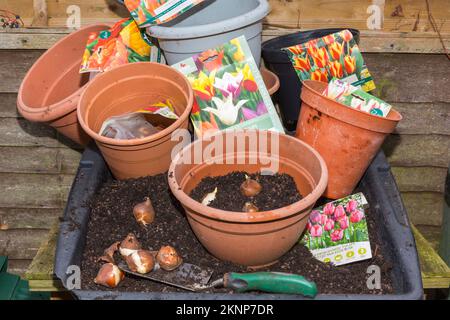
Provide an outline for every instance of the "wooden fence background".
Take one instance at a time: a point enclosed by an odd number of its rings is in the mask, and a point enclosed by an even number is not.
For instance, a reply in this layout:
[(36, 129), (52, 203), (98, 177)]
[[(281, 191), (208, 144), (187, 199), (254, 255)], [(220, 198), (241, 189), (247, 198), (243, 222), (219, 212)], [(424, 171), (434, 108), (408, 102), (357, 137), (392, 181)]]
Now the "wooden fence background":
[[(437, 234), (442, 220), (444, 181), (450, 159), (450, 89), (450, 61), (440, 53), (444, 51), (440, 40), (429, 21), (426, 1), (373, 1), (271, 0), (272, 11), (265, 24), (264, 39), (302, 29), (349, 26), (362, 29), (361, 46), (368, 66), (375, 79), (381, 97), (395, 106), (404, 117), (397, 130), (385, 143), (384, 148), (389, 160), (411, 220), (417, 225), (431, 234)], [(0, 31), (0, 227), (0, 255), (8, 255), (10, 259), (10, 269), (18, 274), (25, 271), (53, 223), (62, 214), (66, 199), (81, 155), (80, 150), (47, 126), (27, 122), (16, 112), (16, 96), (22, 78), (37, 58), (58, 39), (68, 32), (63, 28), (68, 15), (66, 10), (69, 5), (80, 5), (83, 24), (101, 21), (113, 21), (127, 13), (111, 0), (77, 1), (73, 0), (21, 1), (10, 1), (0, 0), (0, 9), (7, 9), (21, 15), (27, 26), (34, 24), (37, 29), (10, 30)], [(431, 12), (437, 22), (444, 43), (450, 48), (450, 0), (433, 0)], [(382, 30), (374, 31), (367, 30), (367, 7), (374, 3), (382, 4), (385, 15)], [(46, 7), (44, 18), (39, 10), (35, 12), (33, 4), (42, 9), (43, 2)]]

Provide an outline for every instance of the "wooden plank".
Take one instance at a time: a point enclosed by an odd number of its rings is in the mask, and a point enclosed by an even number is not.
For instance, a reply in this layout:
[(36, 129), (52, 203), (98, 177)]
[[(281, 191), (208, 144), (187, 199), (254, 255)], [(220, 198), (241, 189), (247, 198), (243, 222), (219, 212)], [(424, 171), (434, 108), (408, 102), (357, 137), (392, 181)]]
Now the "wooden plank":
[(0, 223), (6, 226), (7, 230), (16, 229), (47, 229), (51, 227), (52, 223), (58, 220), (63, 214), (64, 208), (52, 208), (48, 209), (36, 208), (0, 208)]
[(48, 26), (48, 20), (47, 5), (46, 0), (33, 0), (34, 15), (33, 18), (31, 25), (35, 27), (38, 26), (43, 27)]
[(0, 147), (0, 154), (7, 155), (0, 158), (0, 173), (36, 173), (59, 174), (75, 174), (77, 170), (81, 157), (81, 153), (77, 150), (66, 148), (29, 147)]
[(377, 85), (377, 95), (383, 99), (392, 103), (400, 102), (415, 103), (434, 102), (438, 101), (443, 102), (450, 102), (450, 90), (446, 90), (450, 81), (450, 64), (446, 56), (442, 55), (408, 54), (364, 54), (365, 63), (369, 66), (369, 70), (373, 76)]
[(8, 259), (8, 273), (10, 273), (15, 274), (20, 276), (24, 276), (24, 275), (32, 261), (31, 259)]
[(41, 244), (45, 239), (48, 233), (48, 229), (16, 229), (12, 230), (6, 230), (0, 231), (0, 255), (8, 256), (12, 259), (33, 259), (37, 252)]
[(415, 225), (415, 226), (430, 245), (436, 252), (439, 252), (440, 241), (441, 239), (442, 228), (441, 226), (419, 225)]
[(2, 133), (0, 136), (0, 146), (11, 147), (15, 146), (28, 147), (37, 147), (41, 146), (46, 147), (58, 147), (59, 143), (56, 139), (56, 131), (52, 128), (45, 124), (30, 122), (24, 119), (6, 118), (0, 118), (0, 126), (2, 129)]
[(450, 103), (395, 103), (393, 106), (396, 110), (400, 112), (404, 119), (398, 124), (395, 133), (402, 134), (425, 134), (423, 135), (431, 134), (450, 135)]
[(25, 275), (26, 279), (31, 280), (54, 280), (54, 275), (53, 268), (54, 266), (55, 252), (58, 235), (59, 227), (59, 222), (55, 222), (52, 226), (46, 237), (45, 241), (43, 241), (37, 253), (27, 271)]
[(447, 168), (450, 161), (450, 136), (434, 135), (390, 135), (382, 147), (392, 166), (406, 166), (410, 167), (425, 166), (429, 166)]
[(0, 190), (3, 190), (0, 194), (0, 207), (9, 208), (14, 208), (18, 207), (25, 208), (60, 208), (64, 207), (67, 197), (69, 191), (74, 178), (72, 175), (57, 175), (35, 174), (22, 174), (0, 173)]
[(0, 93), (13, 93), (18, 92), (21, 82), (27, 72), (33, 64), (39, 57), (43, 51), (39, 50), (0, 50), (0, 79), (3, 79), (0, 82)]
[(416, 246), (418, 251), (424, 289), (433, 288), (443, 288), (448, 289), (450, 286), (450, 269), (447, 265), (433, 249), (428, 242), (416, 228), (412, 226), (413, 233), (415, 238)]
[(445, 189), (445, 181), (447, 174), (447, 169), (434, 167), (392, 167), (391, 169), (397, 183), (398, 187), (401, 192), (419, 192), (423, 191), (444, 193)]
[(444, 201), (444, 196), (442, 193), (426, 192), (402, 192), (401, 195), (402, 198), (409, 217), (412, 223), (416, 224), (440, 226), (442, 223), (442, 217)]
[(15, 93), (4, 93), (0, 94), (0, 118), (7, 118), (5, 117), (14, 118), (21, 118), (21, 116), (18, 111), (17, 108), (17, 94)]

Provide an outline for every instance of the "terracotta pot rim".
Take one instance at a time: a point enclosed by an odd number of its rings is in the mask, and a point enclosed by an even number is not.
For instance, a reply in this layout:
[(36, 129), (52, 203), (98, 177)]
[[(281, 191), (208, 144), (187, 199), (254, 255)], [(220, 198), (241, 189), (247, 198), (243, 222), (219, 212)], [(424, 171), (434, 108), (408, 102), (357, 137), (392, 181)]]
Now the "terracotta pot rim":
[(280, 81), (278, 76), (274, 73), (266, 68), (262, 67), (264, 68), (261, 68), (261, 73), (268, 75), (270, 78), (274, 79), (275, 83), (272, 87), (268, 88), (267, 89), (270, 95), (272, 95), (276, 93), (279, 90), (280, 86)]
[[(101, 79), (109, 74), (113, 72), (120, 72), (122, 69), (139, 66), (149, 66), (151, 65), (164, 68), (169, 68), (174, 73), (182, 77), (182, 78), (190, 89), (187, 98), (187, 106), (183, 112), (173, 124), (157, 133), (144, 138), (136, 139), (122, 140), (104, 137), (91, 129), (84, 120), (84, 117), (81, 113), (81, 108), (77, 107), (77, 114), (80, 124), (85, 132), (91, 137), (98, 142), (106, 145), (117, 146), (134, 146), (141, 145), (158, 140), (170, 134), (180, 126), (190, 115), (194, 99), (193, 91), (189, 80), (179, 71), (169, 66), (153, 62), (137, 62), (135, 63), (122, 65), (115, 68), (102, 74), (97, 75), (88, 85), (81, 95), (78, 105), (79, 106), (84, 97), (84, 96), (90, 85), (94, 83), (97, 79)], [(137, 74), (136, 77), (140, 77), (145, 76), (145, 74)], [(127, 77), (123, 79), (130, 79), (134, 77)]]
[[(403, 119), (402, 115), (392, 107), (388, 117), (384, 117), (376, 115), (371, 114), (363, 111), (351, 108), (343, 104), (325, 96), (321, 93), (311, 87), (310, 83), (324, 83), (319, 81), (313, 80), (304, 80), (301, 84), (309, 90), (321, 96), (321, 98), (329, 101), (335, 105), (341, 107), (339, 108), (344, 108), (350, 112), (358, 113), (363, 117), (376, 119), (381, 122), (391, 123), (394, 125)], [(325, 111), (321, 109), (319, 110), (320, 106), (316, 105), (311, 105), (311, 107), (325, 113), (329, 116), (335, 118), (340, 121), (349, 122), (343, 117), (336, 117), (335, 115), (331, 115)], [(355, 123), (349, 123), (352, 125), (365, 129), (377, 132), (381, 132), (385, 133), (385, 131), (377, 130), (376, 125), (371, 128), (367, 128), (359, 125)]]
[[(206, 206), (193, 199), (183, 191), (176, 179), (175, 174), (176, 167), (180, 158), (176, 157), (172, 162), (168, 174), (168, 179), (169, 185), (173, 193), (183, 206), (189, 207), (192, 211), (210, 219), (234, 223), (257, 223), (268, 222), (285, 219), (295, 215), (299, 215), (304, 213), (305, 209), (313, 205), (324, 192), (327, 186), (328, 180), (328, 171), (325, 161), (317, 151), (309, 145), (298, 139), (282, 133), (272, 132), (272, 134), (278, 134), (295, 143), (301, 144), (312, 152), (316, 157), (320, 164), (321, 170), (321, 175), (319, 180), (311, 192), (300, 200), (288, 206), (268, 211), (263, 211), (255, 213), (251, 213), (227, 211)], [(190, 144), (180, 151), (179, 154), (192, 147), (196, 144), (200, 144), (203, 139), (199, 139)], [(259, 131), (254, 129), (246, 129), (243, 131)], [(281, 164), (286, 158), (280, 157)], [(224, 134), (223, 131), (217, 134)], [(197, 166), (204, 164), (203, 162)]]
[[(56, 120), (73, 111), (77, 107), (73, 107), (73, 104), (67, 103), (61, 104), (61, 100), (50, 105), (39, 107), (31, 107), (24, 103), (23, 96), (23, 88), (29, 79), (29, 76), (48, 55), (52, 54), (54, 50), (61, 46), (64, 43), (69, 42), (80, 33), (92, 28), (103, 26), (108, 29), (111, 25), (104, 23), (99, 23), (97, 24), (92, 24), (79, 29), (57, 41), (54, 45), (43, 54), (38, 59), (28, 71), (23, 80), (18, 91), (17, 104), (19, 111), (25, 115), (26, 115), (29, 120), (39, 122), (48, 122)], [(87, 87), (88, 83), (87, 83), (64, 99), (67, 101), (75, 100)], [(81, 65), (82, 56), (78, 62)]]

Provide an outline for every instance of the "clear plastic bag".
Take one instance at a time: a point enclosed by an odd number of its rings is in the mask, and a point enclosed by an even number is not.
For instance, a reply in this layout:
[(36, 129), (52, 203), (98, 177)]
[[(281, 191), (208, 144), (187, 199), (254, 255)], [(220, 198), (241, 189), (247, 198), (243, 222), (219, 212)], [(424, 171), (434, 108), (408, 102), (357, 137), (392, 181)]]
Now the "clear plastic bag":
[(144, 138), (159, 132), (159, 130), (147, 121), (145, 114), (141, 113), (131, 113), (126, 115), (114, 116), (109, 118), (104, 122), (100, 132), (101, 135), (106, 137), (115, 139), (126, 140)]

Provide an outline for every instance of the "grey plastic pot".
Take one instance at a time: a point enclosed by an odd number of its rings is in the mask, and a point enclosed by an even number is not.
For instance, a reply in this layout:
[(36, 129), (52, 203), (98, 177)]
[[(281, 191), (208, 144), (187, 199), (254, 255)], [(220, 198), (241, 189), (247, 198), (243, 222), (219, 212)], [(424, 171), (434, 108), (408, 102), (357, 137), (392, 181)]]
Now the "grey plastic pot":
[(187, 13), (172, 21), (163, 25), (149, 27), (146, 32), (151, 36), (159, 39), (159, 43), (162, 50), (169, 65), (177, 63), (204, 51), (227, 42), (242, 35), (245, 35), (256, 62), (259, 66), (261, 54), (262, 19), (269, 13), (270, 7), (267, 0), (206, 0), (205, 2), (197, 6)]

